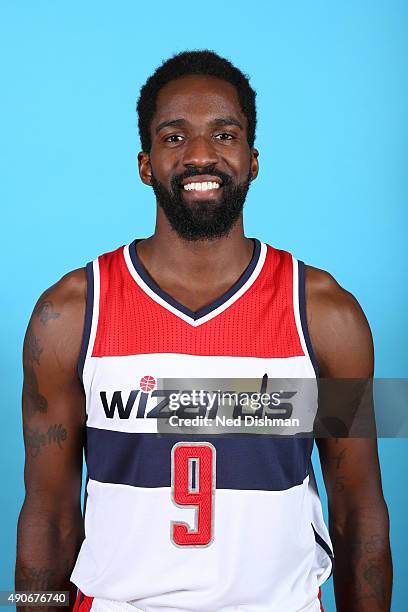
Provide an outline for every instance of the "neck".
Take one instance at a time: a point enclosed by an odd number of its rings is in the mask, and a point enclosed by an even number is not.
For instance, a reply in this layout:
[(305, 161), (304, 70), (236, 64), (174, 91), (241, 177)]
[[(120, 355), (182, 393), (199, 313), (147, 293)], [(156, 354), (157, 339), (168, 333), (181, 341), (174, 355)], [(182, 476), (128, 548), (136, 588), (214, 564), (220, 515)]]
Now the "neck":
[(185, 286), (190, 287), (192, 291), (205, 287), (210, 293), (230, 286), (238, 279), (250, 262), (253, 252), (253, 242), (244, 236), (242, 214), (227, 236), (209, 241), (187, 241), (179, 237), (169, 224), (162, 210), (158, 207), (155, 232), (152, 236), (138, 243), (137, 248), (138, 255), (145, 268), (160, 287), (165, 288)]

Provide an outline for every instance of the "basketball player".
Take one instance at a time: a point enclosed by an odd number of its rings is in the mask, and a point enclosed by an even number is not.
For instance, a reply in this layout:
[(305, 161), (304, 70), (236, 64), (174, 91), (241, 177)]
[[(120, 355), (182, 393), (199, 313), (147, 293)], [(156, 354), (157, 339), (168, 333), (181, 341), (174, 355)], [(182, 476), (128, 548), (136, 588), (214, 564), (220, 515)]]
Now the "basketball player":
[[(258, 151), (254, 147), (256, 121), (255, 94), (246, 77), (228, 61), (207, 50), (178, 54), (159, 67), (142, 88), (138, 106), (142, 151), (138, 157), (140, 179), (153, 190), (158, 204), (155, 233), (103, 254), (85, 267), (67, 274), (41, 296), (33, 312), (25, 338), (23, 412), (26, 455), (25, 473), (26, 495), (18, 523), (16, 586), (19, 590), (69, 590), (75, 611), (216, 612), (309, 612), (323, 610), (319, 588), (333, 572), (337, 607), (340, 612), (384, 612), (390, 610), (392, 576), (387, 508), (383, 498), (375, 439), (318, 438), (317, 442), (329, 502), (330, 534), (324, 523), (310, 461), (313, 439), (306, 437), (247, 435), (160, 435), (159, 379), (312, 378), (367, 378), (373, 375), (373, 345), (368, 323), (356, 299), (324, 271), (302, 264), (288, 253), (244, 235), (242, 210), (249, 186), (258, 174)], [(80, 502), (83, 447), (88, 474), (85, 522)], [(273, 228), (273, 208), (279, 204), (271, 201), (265, 222)], [(306, 410), (316, 416), (316, 403), (310, 402)]]

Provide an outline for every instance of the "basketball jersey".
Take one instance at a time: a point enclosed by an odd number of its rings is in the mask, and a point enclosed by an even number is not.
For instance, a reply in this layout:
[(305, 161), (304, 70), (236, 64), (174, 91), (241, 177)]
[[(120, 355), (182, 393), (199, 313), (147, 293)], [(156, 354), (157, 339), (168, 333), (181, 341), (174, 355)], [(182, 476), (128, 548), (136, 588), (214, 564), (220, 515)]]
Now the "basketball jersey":
[[(320, 585), (329, 577), (332, 567), (332, 550), (311, 465), (312, 435), (256, 435), (243, 432), (219, 435), (201, 430), (199, 435), (163, 432), (160, 423), (166, 396), (158, 381), (192, 380), (279, 379), (307, 379), (316, 385), (317, 369), (306, 324), (304, 264), (288, 253), (254, 239), (254, 252), (248, 267), (231, 289), (208, 306), (194, 313), (159, 288), (146, 271), (137, 256), (136, 241), (101, 256), (87, 264), (87, 302), (79, 368), (86, 396), (86, 433), (85, 456), (88, 476), (84, 539), (70, 580), (86, 595), (94, 598), (93, 610), (118, 609), (148, 612), (307, 612), (320, 610), (318, 595)], [(317, 394), (311, 393), (303, 401), (311, 433), (317, 409)]]

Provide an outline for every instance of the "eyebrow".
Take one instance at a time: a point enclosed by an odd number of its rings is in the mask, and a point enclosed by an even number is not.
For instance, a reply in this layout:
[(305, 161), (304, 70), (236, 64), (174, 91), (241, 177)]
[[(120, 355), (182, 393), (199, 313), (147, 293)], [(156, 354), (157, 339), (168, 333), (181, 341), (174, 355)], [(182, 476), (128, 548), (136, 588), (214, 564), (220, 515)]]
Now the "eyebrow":
[[(210, 121), (210, 125), (217, 126), (226, 126), (233, 125), (243, 130), (244, 130), (243, 124), (236, 119), (230, 117), (223, 118), (216, 118)], [(182, 118), (178, 118), (180, 119), (169, 120), (161, 122), (155, 129), (157, 135), (163, 128), (168, 127), (181, 127), (186, 125), (187, 121)]]
[(234, 125), (242, 130), (244, 130), (242, 123), (238, 121), (238, 120), (231, 117), (227, 117), (225, 118), (217, 118), (210, 122), (212, 125), (219, 126), (223, 126)]
[(169, 120), (161, 122), (156, 128), (155, 130), (156, 134), (160, 132), (160, 130), (161, 130), (166, 127), (170, 127), (174, 126), (175, 127), (182, 126), (187, 122), (183, 119), (181, 118), (179, 119)]

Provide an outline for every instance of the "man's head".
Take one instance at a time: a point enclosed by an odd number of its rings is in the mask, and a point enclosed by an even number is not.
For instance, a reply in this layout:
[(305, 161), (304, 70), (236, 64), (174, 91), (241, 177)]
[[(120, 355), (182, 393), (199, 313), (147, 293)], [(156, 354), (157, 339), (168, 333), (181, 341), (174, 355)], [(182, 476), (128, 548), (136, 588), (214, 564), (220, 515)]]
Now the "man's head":
[(143, 151), (139, 155), (139, 169), (142, 180), (153, 187), (158, 201), (172, 228), (183, 238), (189, 240), (208, 240), (227, 235), (240, 216), (250, 183), (258, 173), (257, 150), (253, 148), (256, 124), (255, 94), (246, 77), (228, 61), (209, 51), (194, 51), (179, 54), (165, 61), (148, 80), (142, 89), (138, 103), (139, 129)]

